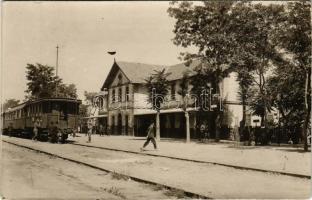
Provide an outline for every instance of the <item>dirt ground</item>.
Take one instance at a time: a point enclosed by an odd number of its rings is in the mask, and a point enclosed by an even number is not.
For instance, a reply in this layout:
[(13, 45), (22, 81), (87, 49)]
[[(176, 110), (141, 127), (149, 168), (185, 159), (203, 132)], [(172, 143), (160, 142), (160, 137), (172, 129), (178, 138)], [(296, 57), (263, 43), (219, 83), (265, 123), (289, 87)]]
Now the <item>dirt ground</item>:
[[(53, 144), (15, 138), (6, 139), (6, 140), (48, 152), (68, 158), (81, 161), (92, 165), (121, 173), (130, 176), (132, 176), (182, 189), (214, 198), (232, 198), (283, 199), (285, 198), (290, 199), (307, 199), (310, 195), (311, 183), (311, 179), (300, 178), (248, 170), (242, 170), (210, 164), (197, 163), (158, 157), (105, 150), (79, 146), (68, 144)], [(95, 181), (95, 186), (101, 183)], [(160, 196), (155, 199), (162, 199)], [(69, 175), (73, 175), (70, 170)], [(89, 178), (92, 182), (94, 178)]]
[(8, 144), (2, 142), (0, 189), (0, 195), (6, 199), (83, 199), (161, 199), (176, 198), (171, 196), (169, 191), (149, 185), (136, 182), (128, 179), (124, 177), (83, 166), (60, 159)]
[[(168, 156), (187, 159), (212, 162), (233, 165), (283, 172), (306, 175), (311, 175), (311, 152), (303, 152), (302, 147), (282, 146), (236, 146), (232, 143), (216, 143), (212, 142), (208, 143), (198, 143), (196, 140), (186, 144), (183, 140), (170, 140), (162, 139), (157, 144), (160, 149), (159, 151), (146, 151), (146, 153), (151, 154)], [(102, 137), (98, 135), (92, 135), (92, 143), (86, 143), (87, 137), (83, 134), (77, 134), (78, 137), (69, 137), (74, 143), (91, 145), (108, 148), (139, 152), (139, 148), (143, 145), (146, 139), (141, 137), (119, 136), (106, 136)], [(153, 144), (149, 144), (146, 149), (150, 150), (153, 149)]]

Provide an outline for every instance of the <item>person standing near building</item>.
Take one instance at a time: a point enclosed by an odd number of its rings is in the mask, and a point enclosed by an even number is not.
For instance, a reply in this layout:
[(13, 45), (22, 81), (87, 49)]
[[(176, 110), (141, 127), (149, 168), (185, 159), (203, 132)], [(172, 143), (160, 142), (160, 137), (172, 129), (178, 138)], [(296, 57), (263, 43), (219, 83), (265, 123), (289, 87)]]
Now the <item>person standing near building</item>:
[(146, 141), (141, 149), (141, 151), (143, 151), (145, 147), (149, 144), (150, 140), (153, 143), (155, 151), (156, 150), (158, 150), (154, 134), (155, 130), (155, 126), (153, 122), (152, 122), (150, 126), (148, 127), (147, 132), (147, 137)]
[(200, 142), (204, 142), (205, 138), (206, 127), (205, 123), (202, 123), (200, 126), (200, 131), (199, 140)]
[(91, 137), (93, 130), (92, 131), (93, 127), (91, 122), (88, 122), (88, 132), (87, 130), (88, 139), (87, 143), (90, 143), (91, 141)]
[(13, 132), (13, 125), (11, 122), (8, 127), (8, 133), (9, 137), (11, 137)]
[(206, 123), (205, 128), (205, 134), (204, 134), (205, 136), (204, 141), (205, 139), (208, 143), (209, 142), (210, 136), (210, 131), (208, 123)]
[(100, 124), (99, 127), (99, 134), (100, 136), (104, 136), (104, 128), (102, 124)]

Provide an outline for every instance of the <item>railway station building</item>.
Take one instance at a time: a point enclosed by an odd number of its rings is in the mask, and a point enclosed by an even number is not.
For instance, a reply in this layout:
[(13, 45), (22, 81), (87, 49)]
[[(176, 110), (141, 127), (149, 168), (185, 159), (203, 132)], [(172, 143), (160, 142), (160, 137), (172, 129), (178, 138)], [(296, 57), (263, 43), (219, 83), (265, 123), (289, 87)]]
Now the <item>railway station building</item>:
[[(156, 112), (148, 101), (149, 92), (147, 88), (145, 79), (155, 72), (154, 70), (160, 70), (164, 69), (170, 74), (168, 78), (170, 85), (169, 92), (160, 112), (160, 133), (162, 138), (185, 138), (186, 136), (184, 113), (182, 107), (182, 98), (178, 93), (183, 74), (187, 71), (190, 77), (195, 74), (194, 68), (199, 65), (199, 61), (193, 61), (188, 67), (183, 63), (175, 65), (169, 66), (156, 65), (130, 62), (118, 62), (114, 61), (109, 73), (102, 86), (101, 90), (95, 98), (96, 104), (99, 109), (96, 115), (98, 123), (103, 125), (106, 131), (111, 134), (137, 136), (146, 136), (146, 130), (151, 121), (155, 120)], [(239, 87), (235, 73), (231, 73), (228, 78), (224, 78), (220, 84), (221, 91), (218, 97), (221, 100), (224, 111), (224, 117), (222, 124), (221, 138), (229, 139), (231, 130), (238, 125), (242, 118), (242, 107), (238, 99), (238, 91)], [(197, 125), (197, 108), (191, 106), (187, 108), (189, 112), (191, 138), (197, 138), (195, 129)], [(206, 117), (206, 121), (211, 128), (212, 138), (215, 126), (214, 124), (215, 120), (212, 113), (208, 112)], [(249, 122), (252, 126), (251, 116)], [(189, 92), (192, 86), (189, 85)]]

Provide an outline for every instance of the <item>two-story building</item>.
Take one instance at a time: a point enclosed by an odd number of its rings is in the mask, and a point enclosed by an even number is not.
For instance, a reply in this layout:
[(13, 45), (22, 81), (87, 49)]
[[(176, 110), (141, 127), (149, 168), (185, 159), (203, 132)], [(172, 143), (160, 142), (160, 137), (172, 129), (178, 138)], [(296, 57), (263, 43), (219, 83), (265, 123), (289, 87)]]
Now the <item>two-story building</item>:
[[(98, 115), (98, 119), (99, 123), (103, 124), (107, 131), (112, 134), (123, 135), (142, 136), (146, 136), (146, 129), (150, 122), (155, 119), (156, 110), (151, 109), (151, 104), (148, 102), (149, 92), (147, 88), (145, 79), (155, 72), (154, 70), (161, 70), (165, 68), (170, 74), (168, 78), (170, 82), (169, 94), (166, 98), (166, 102), (164, 103), (160, 112), (160, 127), (161, 137), (168, 137), (185, 138), (185, 119), (182, 107), (182, 98), (179, 94), (181, 80), (185, 71), (188, 71), (190, 77), (195, 74), (194, 68), (199, 64), (198, 61), (193, 61), (189, 67), (183, 63), (171, 66), (165, 66), (125, 62), (114, 62), (108, 75), (105, 80), (97, 99), (98, 104), (100, 108)], [(221, 91), (219, 97), (221, 97), (220, 105), (225, 113), (222, 125), (224, 135), (222, 136), (226, 139), (229, 129), (239, 125), (239, 122), (242, 118), (242, 107), (238, 100), (238, 85), (235, 73), (232, 73), (220, 83)], [(187, 108), (190, 114), (190, 120), (191, 138), (195, 138), (196, 116), (197, 108), (191, 106)], [(212, 130), (214, 129), (214, 123), (213, 114), (208, 112), (207, 121)], [(190, 84), (188, 91), (192, 88)]]

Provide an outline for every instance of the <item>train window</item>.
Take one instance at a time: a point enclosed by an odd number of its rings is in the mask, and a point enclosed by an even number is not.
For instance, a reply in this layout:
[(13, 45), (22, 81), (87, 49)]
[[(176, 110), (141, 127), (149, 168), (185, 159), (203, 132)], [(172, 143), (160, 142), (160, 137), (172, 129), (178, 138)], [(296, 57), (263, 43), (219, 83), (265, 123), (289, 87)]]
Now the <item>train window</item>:
[(59, 110), (60, 106), (58, 102), (51, 102), (51, 106), (52, 110), (60, 111)]
[(39, 106), (39, 112), (41, 115), (42, 111), (42, 103), (40, 103)]
[(51, 113), (51, 109), (50, 102), (43, 102), (42, 107), (42, 112), (45, 113)]

